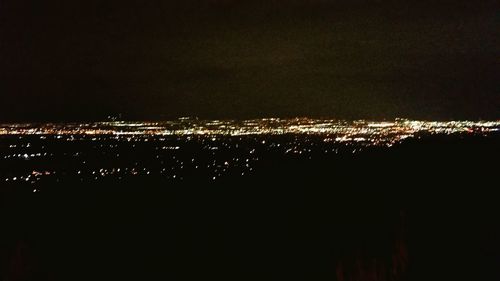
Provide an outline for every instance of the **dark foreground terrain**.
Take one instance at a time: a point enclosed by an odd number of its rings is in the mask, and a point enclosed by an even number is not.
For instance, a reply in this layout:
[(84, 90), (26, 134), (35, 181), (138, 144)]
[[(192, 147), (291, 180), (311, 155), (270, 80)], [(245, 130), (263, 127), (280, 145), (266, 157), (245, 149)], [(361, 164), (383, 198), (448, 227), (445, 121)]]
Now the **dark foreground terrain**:
[[(409, 139), (391, 147), (362, 148), (362, 152), (351, 153), (359, 147), (339, 147), (332, 153), (331, 147), (318, 141), (314, 150), (290, 155), (257, 148), (250, 158), (243, 153), (222, 149), (232, 140), (224, 140), (218, 146), (218, 154), (202, 154), (207, 150), (203, 142), (183, 144), (176, 157), (152, 153), (158, 143), (153, 139), (139, 145), (134, 151), (109, 140), (101, 142), (101, 151), (120, 152), (120, 161), (91, 149), (88, 143), (62, 144), (54, 140), (15, 140), (4, 137), (1, 146), (5, 156), (0, 162), (4, 179), (0, 186), (0, 280), (284, 280), (288, 279), (311, 280), (371, 281), (394, 280), (500, 280), (500, 206), (497, 195), (500, 136), (493, 134), (487, 137), (454, 135), (450, 136), (425, 136), (419, 139)], [(84, 158), (35, 159), (36, 155), (20, 155), (13, 161), (6, 149), (13, 143), (49, 147), (48, 154), (72, 156), (86, 153)], [(291, 136), (263, 137), (256, 140), (239, 140), (239, 145), (250, 149), (263, 141), (281, 143), (290, 141)], [(174, 139), (163, 150), (178, 150)], [(31, 173), (32, 177), (20, 180), (16, 174)], [(31, 179), (47, 172), (52, 173), (39, 180)], [(239, 164), (227, 164), (227, 156)], [(164, 172), (164, 166), (176, 172)], [(190, 158), (193, 164), (185, 168)]]

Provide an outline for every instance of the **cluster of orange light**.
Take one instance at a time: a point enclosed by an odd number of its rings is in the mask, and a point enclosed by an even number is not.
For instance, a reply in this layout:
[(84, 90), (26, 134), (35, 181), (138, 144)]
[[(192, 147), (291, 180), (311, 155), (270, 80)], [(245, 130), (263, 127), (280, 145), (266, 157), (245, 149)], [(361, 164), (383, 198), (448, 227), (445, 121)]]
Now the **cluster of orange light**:
[(300, 118), (288, 119), (269, 118), (239, 121), (235, 120), (203, 120), (183, 119), (161, 122), (105, 122), (74, 124), (20, 124), (0, 126), (0, 135), (93, 135), (135, 136), (139, 135), (164, 136), (173, 135), (177, 136), (206, 135), (212, 136), (273, 135), (293, 134), (326, 135), (326, 141), (371, 143), (376, 144), (385, 143), (390, 144), (415, 135), (420, 132), (436, 134), (473, 133), (487, 133), (500, 130), (500, 121), (418, 121), (402, 119), (397, 119), (393, 121), (376, 122), (363, 120), (351, 121)]

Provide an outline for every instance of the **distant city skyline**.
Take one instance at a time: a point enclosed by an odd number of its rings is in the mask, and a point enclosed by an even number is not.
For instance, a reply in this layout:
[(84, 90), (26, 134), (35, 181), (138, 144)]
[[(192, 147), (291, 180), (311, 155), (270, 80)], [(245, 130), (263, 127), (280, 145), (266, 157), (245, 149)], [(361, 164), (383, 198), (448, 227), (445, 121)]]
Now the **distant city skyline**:
[[(365, 121), (350, 121), (300, 118), (288, 119), (271, 118), (247, 120), (199, 120), (184, 118), (177, 120), (162, 122), (127, 122), (121, 121), (78, 123), (66, 123), (0, 124), (0, 138), (3, 142), (4, 151), (0, 155), (0, 161), (7, 163), (31, 162), (27, 169), (15, 170), (7, 168), (0, 172), (0, 183), (16, 184), (27, 183), (35, 186), (33, 192), (40, 192), (35, 185), (45, 181), (57, 181), (66, 177), (86, 181), (96, 181), (112, 178), (119, 180), (127, 177), (156, 176), (175, 181), (189, 180), (195, 174), (211, 181), (221, 179), (231, 174), (240, 176), (251, 175), (260, 162), (273, 155), (291, 159), (298, 157), (311, 160), (318, 155), (341, 157), (359, 155), (376, 148), (388, 149), (424, 139), (485, 139), (498, 137), (500, 130), (500, 121), (473, 122), (469, 121), (430, 122), (401, 119), (381, 122)], [(71, 161), (78, 164), (47, 167), (47, 163), (55, 164), (59, 161)], [(95, 161), (95, 168), (89, 169), (86, 161)], [(103, 158), (95, 160), (96, 154)], [(64, 147), (61, 152), (57, 147)]]

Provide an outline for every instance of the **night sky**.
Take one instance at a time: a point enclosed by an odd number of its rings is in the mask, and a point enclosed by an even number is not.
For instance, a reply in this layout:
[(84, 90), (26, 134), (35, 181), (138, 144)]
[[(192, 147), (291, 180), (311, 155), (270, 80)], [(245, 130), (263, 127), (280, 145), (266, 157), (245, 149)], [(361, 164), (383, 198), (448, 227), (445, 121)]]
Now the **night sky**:
[(168, 119), (184, 116), (197, 116), (201, 118), (234, 118), (310, 116), (314, 117), (388, 119), (399, 117), (422, 119), (498, 119), (500, 115), (500, 18), (498, 1), (442, 0), (394, 1), (374, 0), (246, 0), (106, 1), (102, 0), (52, 1), (1, 0), (0, 8), (0, 121), (56, 121), (103, 120), (107, 115), (122, 113), (124, 119)]

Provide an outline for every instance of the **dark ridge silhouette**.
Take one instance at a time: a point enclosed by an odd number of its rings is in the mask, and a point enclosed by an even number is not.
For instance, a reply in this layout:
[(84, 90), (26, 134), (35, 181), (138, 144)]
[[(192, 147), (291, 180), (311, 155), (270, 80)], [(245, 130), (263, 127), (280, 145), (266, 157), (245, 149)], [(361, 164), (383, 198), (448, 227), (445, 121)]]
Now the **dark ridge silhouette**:
[[(360, 153), (318, 154), (311, 157), (287, 156), (266, 152), (257, 163), (251, 175), (229, 174), (214, 181), (199, 174), (188, 175), (181, 181), (153, 175), (140, 175), (118, 179), (111, 177), (96, 181), (81, 181), (73, 177), (41, 182), (35, 187), (41, 192), (33, 192), (33, 186), (26, 184), (1, 183), (0, 219), (2, 223), (0, 237), (0, 280), (7, 280), (191, 280), (211, 278), (222, 280), (290, 279), (307, 280), (371, 281), (400, 280), (499, 280), (500, 243), (499, 208), (495, 193), (497, 168), (494, 164), (499, 158), (499, 135), (484, 137), (454, 135), (450, 136), (425, 136), (390, 147), (367, 148)], [(17, 168), (3, 166), (5, 170)]]

